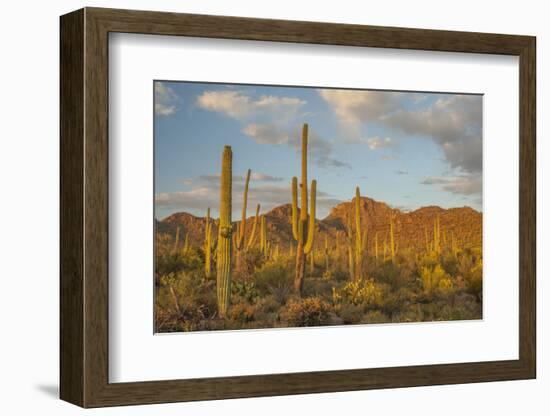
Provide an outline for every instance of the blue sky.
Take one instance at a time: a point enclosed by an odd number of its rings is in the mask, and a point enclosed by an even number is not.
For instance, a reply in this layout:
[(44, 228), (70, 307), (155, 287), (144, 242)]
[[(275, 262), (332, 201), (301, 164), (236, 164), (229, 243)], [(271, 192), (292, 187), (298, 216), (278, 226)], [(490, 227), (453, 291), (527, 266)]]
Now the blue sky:
[(221, 153), (224, 145), (231, 145), (233, 152), (233, 217), (239, 216), (246, 169), (252, 170), (249, 194), (249, 215), (253, 214), (256, 203), (261, 203), (263, 212), (290, 201), (290, 179), (300, 174), (300, 134), (302, 123), (309, 123), (308, 177), (318, 181), (318, 218), (324, 218), (333, 206), (354, 196), (355, 186), (360, 186), (361, 194), (405, 210), (413, 210), (426, 205), (438, 205), (446, 208), (468, 206), (481, 211), (482, 127), (482, 95), (471, 95), (311, 88), (155, 81), (155, 217), (161, 219), (174, 212), (184, 211), (203, 217), (208, 206), (217, 217)]

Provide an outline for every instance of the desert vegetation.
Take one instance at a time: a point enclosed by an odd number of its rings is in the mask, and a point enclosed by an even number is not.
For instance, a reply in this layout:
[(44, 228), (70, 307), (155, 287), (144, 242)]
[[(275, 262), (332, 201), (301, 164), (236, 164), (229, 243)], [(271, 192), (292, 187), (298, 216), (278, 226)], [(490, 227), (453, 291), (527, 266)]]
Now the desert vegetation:
[(252, 218), (247, 217), (248, 192), (254, 192), (250, 168), (247, 172), (242, 197), (242, 210), (239, 222), (232, 221), (232, 148), (226, 145), (221, 153), (219, 219), (211, 218), (209, 207), (202, 218), (185, 213), (178, 213), (156, 223), (155, 276), (155, 328), (157, 332), (166, 332), (356, 324), (461, 320), (480, 319), (482, 315), (482, 284), (481, 213), (467, 207), (446, 210), (432, 206), (405, 213), (362, 195), (359, 186), (350, 189), (351, 199), (335, 207), (325, 219), (316, 219), (316, 179), (308, 183), (308, 124), (302, 129), (300, 181), (293, 176), (289, 191), (289, 203), (262, 214), (259, 203)]

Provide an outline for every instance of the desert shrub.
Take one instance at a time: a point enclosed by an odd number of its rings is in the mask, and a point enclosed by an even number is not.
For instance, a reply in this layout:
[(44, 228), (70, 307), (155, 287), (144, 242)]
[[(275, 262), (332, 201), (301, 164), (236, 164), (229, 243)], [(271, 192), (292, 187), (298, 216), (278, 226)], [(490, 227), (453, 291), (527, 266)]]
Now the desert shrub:
[(210, 318), (216, 314), (217, 306), (216, 297), (215, 282), (211, 281), (205, 281), (202, 274), (198, 272), (189, 272), (181, 271), (177, 273), (171, 273), (161, 276), (160, 281), (160, 285), (157, 289), (155, 298), (156, 312), (159, 316), (159, 319), (155, 318), (157, 324), (157, 330), (168, 331), (185, 331), (196, 330), (200, 321)]
[(273, 295), (280, 304), (284, 304), (292, 292), (293, 282), (293, 276), (288, 269), (281, 265), (266, 264), (254, 274), (254, 282), (261, 296)]
[(363, 280), (351, 281), (339, 289), (333, 287), (332, 292), (332, 300), (335, 305), (342, 304), (347, 304), (360, 305), (364, 307), (377, 307), (384, 304), (384, 298), (388, 291), (387, 285), (380, 284), (371, 279), (367, 279)]
[(410, 262), (404, 259), (403, 256), (399, 256), (399, 261), (394, 262), (388, 261), (382, 263), (373, 269), (372, 274), (376, 282), (387, 284), (394, 290), (407, 285), (414, 280), (413, 275), (414, 277), (415, 266), (414, 262)]
[(203, 271), (204, 257), (202, 250), (195, 248), (190, 248), (185, 254), (181, 251), (177, 253), (168, 252), (161, 255), (157, 253), (155, 260), (155, 267), (156, 273), (160, 276), (167, 275), (171, 273), (177, 273), (183, 271)]
[(232, 281), (231, 287), (232, 297), (237, 301), (239, 300), (247, 302), (251, 304), (255, 303), (260, 297), (259, 291), (258, 291), (254, 282), (245, 281), (239, 280), (241, 281)]
[(420, 278), (422, 282), (422, 286), (425, 294), (431, 295), (437, 290), (441, 290), (447, 292), (452, 289), (452, 282), (449, 275), (445, 271), (440, 264), (436, 264), (433, 268), (429, 266), (422, 266), (420, 273)]
[(363, 318), (363, 309), (361, 306), (352, 304), (344, 304), (339, 307), (338, 315), (342, 320), (344, 324), (356, 324), (361, 322)]
[(471, 294), (476, 296), (480, 302), (482, 298), (482, 260), (478, 259), (475, 265), (470, 270), (470, 272), (466, 279), (467, 292)]
[(257, 305), (257, 309), (265, 313), (276, 313), (280, 310), (281, 306), (281, 305), (274, 296), (270, 295), (269, 295), (259, 301)]
[(378, 310), (373, 310), (368, 312), (362, 317), (361, 323), (369, 324), (380, 323), (387, 323), (392, 321), (385, 314)]
[(332, 291), (332, 283), (322, 278), (307, 278), (304, 280), (303, 295), (305, 297), (311, 297), (318, 296), (330, 298)]
[(265, 262), (265, 258), (261, 252), (258, 248), (252, 248), (252, 249), (245, 251), (240, 254), (239, 266), (240, 268), (236, 274), (243, 280), (247, 280), (247, 281), (252, 279), (255, 271), (263, 266)]
[(230, 319), (240, 323), (245, 323), (253, 321), (254, 319), (255, 307), (247, 303), (239, 302), (231, 306), (229, 313)]
[(329, 320), (330, 316), (330, 305), (319, 297), (310, 297), (312, 298), (296, 299), (291, 299), (282, 310), (281, 315), (282, 319), (286, 321), (289, 326), (303, 327), (308, 326), (318, 326), (326, 324)]

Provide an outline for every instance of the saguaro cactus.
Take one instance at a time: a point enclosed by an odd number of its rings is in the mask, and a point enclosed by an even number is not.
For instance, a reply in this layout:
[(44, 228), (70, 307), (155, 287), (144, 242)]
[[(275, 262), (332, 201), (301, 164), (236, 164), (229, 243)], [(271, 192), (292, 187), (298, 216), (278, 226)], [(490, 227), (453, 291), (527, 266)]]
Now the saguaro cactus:
[(217, 294), (218, 312), (221, 318), (226, 316), (230, 305), (231, 283), (232, 225), (231, 215), (232, 213), (232, 151), (230, 146), (225, 146), (223, 151), (222, 160), (222, 169), (220, 183), (220, 205), (219, 209), (220, 215), (218, 232), (217, 255)]
[(375, 253), (375, 258), (377, 262), (378, 260), (378, 232), (376, 232), (375, 235), (374, 249)]
[(440, 220), (439, 213), (434, 221), (434, 232), (433, 245), (433, 249), (436, 254), (439, 254), (441, 249), (440, 242)]
[(300, 185), (301, 193), (301, 205), (299, 219), (298, 216), (298, 201), (297, 180), (296, 176), (292, 178), (292, 225), (293, 235), (298, 244), (296, 251), (296, 265), (294, 285), (294, 289), (297, 294), (301, 296), (305, 271), (306, 257), (311, 251), (313, 246), (315, 234), (316, 198), (316, 180), (312, 180), (311, 185), (311, 211), (309, 214), (309, 225), (308, 222), (308, 195), (307, 172), (308, 125), (304, 124), (302, 129), (301, 170), (301, 181)]
[(260, 209), (260, 204), (257, 204), (252, 230), (247, 244), (246, 248), (249, 249), (255, 244), (256, 238), (256, 232)]
[(248, 169), (245, 181), (245, 184), (243, 196), (243, 202), (241, 216), (241, 220), (237, 227), (237, 232), (233, 234), (233, 242), (236, 253), (236, 265), (237, 271), (241, 269), (242, 252), (246, 250), (247, 246), (245, 243), (246, 227), (247, 202), (249, 183), (252, 170)]
[(176, 231), (174, 243), (172, 250), (172, 254), (176, 254), (178, 250), (179, 243), (179, 239), (180, 229), (179, 224), (176, 228)]
[(268, 258), (268, 251), (267, 230), (267, 226), (265, 214), (261, 216), (260, 229), (260, 250), (264, 257)]
[(360, 191), (359, 187), (356, 187), (355, 206), (355, 277), (354, 275), (355, 280), (360, 280), (362, 277), (363, 245), (363, 240), (361, 230), (361, 223), (360, 200)]
[[(366, 236), (366, 231), (362, 233), (361, 228), (360, 196), (360, 191), (359, 187), (356, 187), (356, 195), (353, 202), (353, 206), (355, 218), (355, 230), (352, 226), (352, 216), (351, 212), (347, 218), (347, 226), (346, 231), (348, 244), (349, 248), (348, 253), (350, 279), (357, 280), (362, 279), (363, 259), (363, 253), (365, 248)], [(351, 266), (353, 262), (353, 267)]]
[(390, 250), (392, 262), (395, 262), (395, 257), (397, 249), (396, 250), (396, 245), (394, 235), (394, 231), (393, 214), (390, 214)]
[(204, 244), (205, 266), (205, 273), (206, 279), (210, 277), (212, 273), (211, 266), (212, 268), (212, 222), (210, 216), (210, 207), (207, 207), (207, 213), (205, 223), (205, 235)]
[(330, 265), (330, 253), (328, 239), (328, 235), (325, 235), (324, 257), (325, 259), (325, 268), (328, 272)]

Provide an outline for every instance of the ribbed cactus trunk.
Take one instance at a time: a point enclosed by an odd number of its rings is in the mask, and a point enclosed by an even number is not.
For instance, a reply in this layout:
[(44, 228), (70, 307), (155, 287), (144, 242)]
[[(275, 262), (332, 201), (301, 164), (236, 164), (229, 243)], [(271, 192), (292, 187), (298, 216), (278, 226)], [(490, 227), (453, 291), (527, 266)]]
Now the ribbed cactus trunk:
[(360, 191), (359, 187), (356, 187), (355, 206), (355, 261), (354, 280), (361, 280), (362, 278), (363, 244), (361, 228), (360, 198)]
[(248, 169), (245, 181), (245, 184), (243, 196), (243, 200), (241, 216), (241, 220), (237, 227), (237, 232), (233, 236), (233, 243), (235, 251), (236, 259), (236, 271), (242, 271), (242, 255), (244, 251), (246, 251), (245, 237), (246, 233), (246, 221), (247, 207), (248, 195), (249, 183), (252, 170)]
[(220, 205), (219, 210), (220, 214), (218, 234), (217, 253), (217, 291), (218, 313), (221, 318), (226, 317), (230, 305), (231, 285), (231, 268), (232, 246), (232, 222), (231, 218), (232, 210), (232, 151), (230, 146), (225, 146), (222, 157), (222, 168), (220, 184)]
[(265, 215), (262, 215), (260, 223), (260, 250), (263, 256), (266, 258), (268, 257), (268, 251), (267, 230), (267, 226), (266, 219)]
[(301, 206), (298, 219), (298, 206), (297, 177), (292, 177), (292, 225), (293, 235), (298, 244), (296, 250), (296, 263), (294, 285), (294, 290), (297, 295), (301, 296), (305, 273), (306, 257), (311, 251), (313, 247), (315, 230), (316, 200), (316, 180), (311, 181), (311, 211), (308, 218), (308, 195), (307, 172), (308, 125), (304, 124), (302, 129), (301, 168), (301, 181), (300, 185), (301, 193)]
[(394, 215), (390, 214), (390, 246), (391, 258), (392, 262), (395, 262), (396, 249), (395, 242), (394, 233), (393, 216)]
[(178, 225), (176, 228), (176, 233), (174, 243), (172, 250), (172, 254), (176, 254), (178, 252), (179, 240), (180, 228)]
[(375, 256), (376, 261), (378, 261), (379, 250), (378, 249), (378, 232), (376, 232), (375, 235), (375, 242), (374, 246)]
[(324, 250), (325, 264), (325, 268), (328, 272), (330, 265), (330, 254), (328, 241), (328, 237), (329, 236), (325, 235), (325, 245)]
[(440, 253), (440, 227), (439, 229), (440, 224), (439, 213), (434, 221), (434, 235), (433, 248), (435, 253), (438, 254)]
[(255, 244), (256, 238), (256, 233), (257, 225), (259, 220), (260, 204), (257, 204), (254, 220), (253, 225), (249, 239), (247, 245), (247, 249), (250, 249)]
[(207, 212), (205, 226), (205, 239), (204, 244), (205, 266), (205, 274), (206, 278), (210, 278), (212, 274), (212, 222), (210, 216), (210, 207), (208, 207)]

